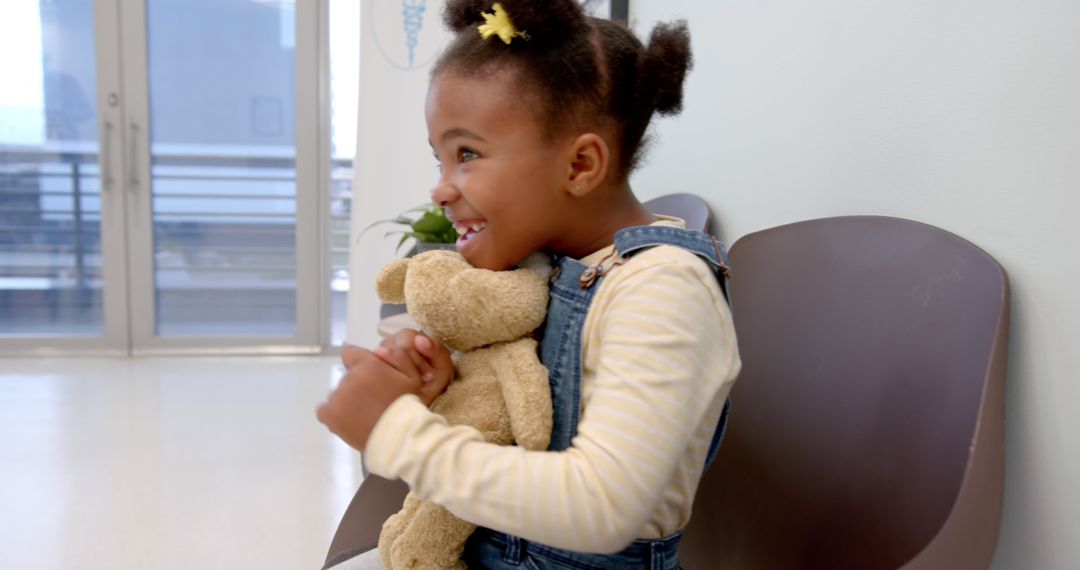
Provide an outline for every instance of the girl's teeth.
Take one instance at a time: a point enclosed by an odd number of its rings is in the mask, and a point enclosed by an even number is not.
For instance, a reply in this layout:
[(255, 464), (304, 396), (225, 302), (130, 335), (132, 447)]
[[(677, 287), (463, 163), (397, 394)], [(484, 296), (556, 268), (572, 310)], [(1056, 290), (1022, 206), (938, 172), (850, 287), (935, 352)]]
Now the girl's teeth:
[(481, 231), (486, 227), (486, 223), (473, 223), (469, 224), (463, 224), (456, 226), (460, 234), (463, 234), (471, 232), (474, 233)]

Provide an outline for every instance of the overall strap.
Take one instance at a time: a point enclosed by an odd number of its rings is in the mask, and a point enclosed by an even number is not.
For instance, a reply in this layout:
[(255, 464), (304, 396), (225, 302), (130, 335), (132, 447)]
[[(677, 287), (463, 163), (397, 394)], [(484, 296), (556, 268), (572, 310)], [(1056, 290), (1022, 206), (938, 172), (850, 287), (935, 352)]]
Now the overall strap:
[(557, 258), (549, 291), (549, 303), (540, 350), (541, 361), (548, 370), (553, 408), (553, 426), (549, 450), (560, 451), (567, 449), (577, 432), (581, 395), (581, 342), (583, 326), (591, 303), (598, 287), (582, 287), (583, 277), (588, 281), (589, 272), (594, 270), (576, 260), (568, 257)]
[[(726, 247), (713, 236), (698, 231), (666, 226), (640, 226), (623, 229), (616, 233), (614, 242), (617, 250), (625, 259), (649, 248), (661, 245), (670, 245), (683, 248), (697, 255), (709, 264), (713, 270), (725, 279), (731, 278)], [(721, 279), (721, 286), (725, 281)]]

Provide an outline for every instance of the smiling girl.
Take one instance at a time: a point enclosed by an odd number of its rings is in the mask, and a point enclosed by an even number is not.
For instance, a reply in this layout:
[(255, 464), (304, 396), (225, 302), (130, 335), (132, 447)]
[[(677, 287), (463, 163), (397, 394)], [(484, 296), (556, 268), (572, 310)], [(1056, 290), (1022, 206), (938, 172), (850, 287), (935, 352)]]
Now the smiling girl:
[[(511, 268), (535, 251), (550, 252), (557, 265), (540, 355), (549, 370), (554, 410), (552, 444), (546, 452), (487, 444), (475, 429), (449, 425), (426, 407), (451, 379), (453, 366), (445, 349), (416, 331), (403, 331), (374, 352), (351, 347), (344, 353), (348, 373), (318, 413), (320, 421), (364, 455), (372, 473), (405, 480), (416, 494), (481, 527), (464, 546), (463, 562), (474, 568), (678, 568), (678, 543), (689, 516), (697, 485), (717, 446), (726, 398), (740, 367), (733, 327), (721, 285), (725, 269), (721, 245), (707, 235), (685, 229), (682, 220), (654, 216), (633, 196), (628, 177), (640, 159), (646, 131), (654, 113), (673, 115), (681, 110), (683, 82), (691, 62), (686, 23), (656, 26), (646, 46), (618, 23), (586, 17), (574, 0), (448, 1), (445, 19), (457, 35), (433, 71), (425, 109), (430, 142), (441, 170), (431, 200), (444, 208), (461, 235), (457, 249), (475, 266), (495, 270)], [(378, 567), (378, 554), (368, 553), (341, 564), (342, 568)]]

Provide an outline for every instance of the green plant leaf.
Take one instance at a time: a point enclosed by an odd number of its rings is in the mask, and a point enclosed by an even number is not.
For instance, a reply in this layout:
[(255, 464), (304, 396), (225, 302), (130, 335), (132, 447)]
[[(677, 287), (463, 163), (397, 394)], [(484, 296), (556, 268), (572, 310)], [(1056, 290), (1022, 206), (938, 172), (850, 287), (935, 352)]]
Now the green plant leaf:
[(410, 225), (415, 232), (432, 234), (445, 232), (447, 229), (452, 227), (452, 225), (443, 213), (433, 213), (429, 211), (424, 213), (421, 217)]
[(373, 227), (384, 224), (391, 224), (408, 225), (412, 223), (413, 219), (403, 216), (396, 217), (398, 218), (378, 220), (365, 227), (359, 234), (361, 236)]
[[(361, 231), (357, 239), (373, 227), (382, 224), (394, 224), (402, 226), (402, 230), (387, 231), (383, 236), (402, 235), (396, 248), (398, 249), (410, 239), (425, 243), (441, 243), (454, 244), (458, 239), (459, 235), (450, 221), (446, 217), (444, 209), (438, 206), (429, 204), (415, 207), (407, 210), (396, 218), (379, 220), (370, 224)], [(408, 217), (408, 213), (420, 213), (420, 216)]]

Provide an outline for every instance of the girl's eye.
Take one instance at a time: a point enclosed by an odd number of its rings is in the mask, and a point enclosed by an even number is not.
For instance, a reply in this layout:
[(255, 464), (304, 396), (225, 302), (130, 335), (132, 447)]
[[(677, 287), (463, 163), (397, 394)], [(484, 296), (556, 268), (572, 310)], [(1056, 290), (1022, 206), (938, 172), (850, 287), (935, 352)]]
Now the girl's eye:
[(479, 157), (479, 154), (472, 150), (467, 148), (463, 148), (458, 150), (457, 155), (457, 159), (459, 163), (468, 162), (475, 159)]

